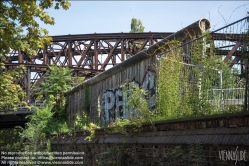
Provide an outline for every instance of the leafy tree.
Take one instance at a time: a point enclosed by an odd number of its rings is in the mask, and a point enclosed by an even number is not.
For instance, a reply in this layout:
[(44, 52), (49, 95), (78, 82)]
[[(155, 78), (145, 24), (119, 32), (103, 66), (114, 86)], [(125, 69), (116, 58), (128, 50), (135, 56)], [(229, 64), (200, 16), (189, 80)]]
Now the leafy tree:
[[(22, 66), (10, 71), (6, 71), (4, 63), (5, 61), (5, 56), (12, 50), (20, 50), (24, 51), (26, 55), (32, 55), (36, 54), (37, 49), (41, 47), (45, 44), (49, 44), (51, 40), (46, 29), (40, 28), (38, 23), (37, 18), (46, 24), (52, 25), (55, 23), (54, 18), (49, 16), (44, 10), (50, 8), (54, 6), (55, 9), (59, 9), (61, 5), (61, 7), (66, 10), (69, 8), (70, 4), (67, 0), (39, 0), (41, 1), (31, 0), (26, 1), (14, 0), (11, 1), (7, 0), (1, 0), (0, 3), (0, 69), (0, 110), (8, 111), (12, 109), (16, 110), (17, 106), (20, 101), (24, 100), (25, 94), (22, 89), (19, 85), (15, 84), (14, 80), (21, 78), (25, 72), (25, 68)], [(23, 104), (26, 105), (25, 101)]]
[(40, 28), (36, 18), (40, 19), (40, 20), (46, 24), (50, 24), (51, 25), (55, 24), (54, 18), (49, 16), (44, 10), (50, 8), (54, 6), (55, 9), (59, 9), (59, 6), (66, 10), (69, 8), (70, 4), (67, 0), (42, 0), (38, 1), (34, 0), (23, 1), (15, 0), (11, 1), (7, 0), (1, 0), (0, 3), (0, 36), (1, 43), (0, 48), (0, 57), (2, 57), (6, 54), (8, 54), (11, 49), (16, 50), (20, 49), (29, 55), (36, 54), (37, 49), (43, 46), (44, 43), (49, 44), (51, 40), (51, 37), (48, 37), (48, 32), (46, 29)]
[(144, 27), (141, 20), (140, 19), (132, 18), (131, 23), (131, 29), (130, 33), (133, 33), (144, 32)]
[(17, 110), (19, 102), (22, 101), (23, 101), (23, 104), (26, 105), (26, 102), (24, 102), (25, 94), (22, 89), (21, 86), (14, 83), (15, 80), (20, 78), (25, 74), (25, 70), (24, 66), (20, 66), (14, 70), (5, 71), (1, 71), (1, 68), (0, 71), (0, 110), (2, 110), (6, 112), (12, 110)]
[(13, 152), (18, 152), (16, 151), (20, 150), (21, 146), (20, 138), (21, 138), (19, 134), (20, 130), (19, 129), (15, 129), (9, 128), (11, 129), (1, 129), (0, 132), (0, 141), (1, 151), (5, 151), (8, 152), (8, 151)]
[[(16, 127), (22, 130), (19, 134), (21, 139), (21, 143), (25, 142), (27, 143), (22, 145), (24, 145), (23, 149), (21, 149), (22, 151), (35, 152), (39, 152), (43, 151), (44, 152), (48, 152), (51, 150), (50, 147), (50, 143), (49, 139), (46, 138), (46, 131), (48, 124), (51, 120), (53, 115), (52, 111), (53, 106), (52, 102), (48, 102), (46, 106), (40, 109), (36, 108), (34, 113), (26, 117), (30, 119), (29, 120), (28, 124), (27, 122), (25, 128), (20, 127)], [(31, 157), (35, 157), (36, 160), (38, 156), (33, 154), (24, 154), (22, 155), (28, 158), (24, 160), (28, 161), (27, 162), (31, 161)], [(53, 157), (50, 154), (49, 157)]]
[(51, 101), (52, 100), (54, 101), (54, 105), (53, 112), (55, 112), (55, 117), (62, 118), (62, 113), (64, 109), (63, 109), (65, 102), (64, 97), (64, 93), (70, 89), (72, 87), (73, 83), (71, 74), (71, 70), (69, 68), (63, 67), (54, 66), (50, 66), (49, 69), (47, 76), (45, 76), (45, 81), (41, 83), (40, 87), (37, 88), (38, 99), (39, 98), (41, 99), (45, 98), (47, 102)]
[[(140, 19), (132, 18), (131, 23), (131, 28), (130, 33), (135, 33), (144, 32), (144, 27), (141, 20)], [(140, 48), (141, 46), (141, 44), (139, 43), (134, 45), (137, 47), (135, 48)], [(130, 58), (131, 56), (130, 54), (126, 54), (126, 59)], [(133, 46), (131, 45), (133, 44), (129, 43), (129, 47)]]

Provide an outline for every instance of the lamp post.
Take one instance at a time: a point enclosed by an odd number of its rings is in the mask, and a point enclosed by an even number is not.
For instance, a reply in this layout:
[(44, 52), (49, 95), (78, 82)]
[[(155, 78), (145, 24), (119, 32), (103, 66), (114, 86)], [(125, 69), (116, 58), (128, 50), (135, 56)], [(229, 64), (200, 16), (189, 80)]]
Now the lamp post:
[(222, 72), (222, 70), (217, 69), (215, 70), (218, 70), (218, 74), (220, 74), (220, 83), (221, 95), (222, 109), (223, 112), (224, 110), (224, 99), (223, 88), (222, 84), (223, 86)]

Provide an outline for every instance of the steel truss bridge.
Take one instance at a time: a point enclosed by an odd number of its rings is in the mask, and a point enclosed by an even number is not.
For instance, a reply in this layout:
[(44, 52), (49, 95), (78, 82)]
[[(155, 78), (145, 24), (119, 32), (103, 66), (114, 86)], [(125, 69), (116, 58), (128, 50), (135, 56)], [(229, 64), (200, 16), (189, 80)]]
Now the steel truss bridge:
[(148, 33), (122, 33), (100, 34), (65, 35), (59, 36), (53, 36), (51, 45), (47, 45), (37, 51), (37, 55), (32, 56), (28, 56), (23, 52), (19, 50), (17, 51), (14, 50), (7, 55), (5, 65), (7, 69), (13, 69), (20, 65), (25, 65), (27, 69), (27, 73), (24, 79), (18, 81), (26, 92), (27, 96), (27, 100), (32, 101), (34, 98), (34, 89), (44, 80), (43, 76), (44, 76), (49, 65), (66, 66), (73, 70), (73, 77), (83, 76), (89, 78), (94, 76), (102, 72), (111, 67), (123, 62), (126, 58), (126, 56), (132, 56), (166, 37), (174, 33), (164, 33), (150, 32)]
[[(122, 62), (126, 59), (126, 56), (132, 56), (144, 49), (167, 37), (174, 33), (168, 33), (149, 32), (145, 33), (119, 33), (97, 34), (64, 35), (58, 36), (52, 36), (52, 41), (50, 45), (46, 45), (38, 50), (36, 55), (28, 56), (21, 50), (12, 50), (9, 54), (5, 55), (6, 60), (5, 62), (5, 66), (7, 70), (13, 69), (20, 65), (24, 65), (27, 69), (26, 74), (22, 80), (16, 80), (16, 83), (20, 84), (27, 95), (26, 101), (30, 104), (38, 106), (42, 106), (42, 103), (36, 103), (35, 99), (36, 97), (35, 88), (40, 86), (41, 82), (45, 80), (46, 73), (48, 66), (52, 65), (68, 67), (72, 70), (72, 75), (76, 77), (84, 76), (85, 79), (90, 78)], [(27, 111), (26, 112), (24, 107), (20, 104), (18, 112), (10, 112), (6, 114), (2, 111), (0, 111), (0, 128), (6, 128), (24, 124), (26, 121), (25, 116), (31, 113)]]
[[(163, 39), (168, 37), (174, 33), (170, 32), (163, 33), (157, 32), (146, 32), (144, 33), (113, 33), (69, 35), (56, 36), (52, 36), (52, 41), (50, 45), (46, 45), (38, 50), (36, 55), (28, 56), (21, 50), (12, 50), (9, 54), (5, 55), (6, 59), (5, 64), (7, 70), (13, 69), (20, 65), (24, 65), (27, 70), (26, 74), (22, 80), (17, 80), (16, 83), (19, 83), (26, 92), (27, 96), (26, 100), (32, 103), (35, 103), (35, 87), (39, 87), (40, 83), (44, 80), (44, 76), (46, 76), (46, 71), (49, 65), (63, 66), (72, 69), (73, 76), (77, 77), (84, 76), (86, 79), (94, 76), (124, 61), (127, 56), (132, 56), (158, 42)], [(230, 32), (229, 34), (222, 29), (212, 32), (211, 36), (215, 43), (223, 42), (223, 45), (215, 47), (215, 55), (225, 57), (224, 61), (230, 64), (231, 67), (236, 64), (241, 66), (241, 69), (245, 68), (245, 63), (241, 60), (243, 51), (248, 47), (248, 35), (246, 36), (238, 32)], [(21, 111), (21, 112), (5, 114), (0, 110), (0, 128), (5, 128), (12, 127), (18, 124), (22, 124), (26, 121), (24, 118), (26, 114), (30, 114), (30, 112)], [(14, 115), (18, 117), (13, 118)], [(10, 119), (16, 119), (13, 121)]]

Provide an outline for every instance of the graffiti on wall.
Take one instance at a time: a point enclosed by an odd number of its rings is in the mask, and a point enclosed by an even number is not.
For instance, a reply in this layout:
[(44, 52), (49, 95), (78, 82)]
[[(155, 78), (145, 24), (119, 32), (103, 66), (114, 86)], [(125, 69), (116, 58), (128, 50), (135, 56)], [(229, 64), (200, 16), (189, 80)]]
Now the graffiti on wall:
[[(113, 89), (108, 89), (102, 94), (101, 101), (101, 121), (107, 123), (113, 122), (113, 121), (117, 118), (129, 119), (131, 116), (135, 116), (130, 112), (132, 112), (132, 108), (127, 108), (126, 102), (127, 104), (127, 100), (129, 97), (129, 95), (124, 95), (122, 92), (122, 88), (118, 87)], [(150, 69), (150, 67), (149, 66), (145, 72), (143, 79), (141, 83), (135, 81), (135, 77), (132, 81), (140, 87), (145, 90), (147, 90), (148, 94), (146, 97), (148, 104), (149, 108), (151, 109), (155, 108), (156, 97), (155, 95), (156, 91), (155, 80), (156, 75), (154, 70)]]

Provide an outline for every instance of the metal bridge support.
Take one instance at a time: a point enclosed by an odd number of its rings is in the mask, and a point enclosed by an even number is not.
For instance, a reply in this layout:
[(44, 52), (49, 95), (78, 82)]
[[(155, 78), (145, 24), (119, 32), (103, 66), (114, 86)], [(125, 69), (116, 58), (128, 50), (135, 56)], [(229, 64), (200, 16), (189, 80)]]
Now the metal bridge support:
[(246, 82), (245, 89), (245, 94), (244, 109), (242, 110), (246, 111), (249, 111), (249, 96), (248, 98), (249, 92), (249, 54), (247, 50), (248, 44), (248, 42), (244, 42), (243, 45), (243, 52), (244, 56), (243, 54), (244, 62), (243, 60), (244, 64), (244, 70)]
[(70, 40), (68, 43), (68, 52), (67, 53), (68, 57), (67, 57), (65, 57), (65, 61), (66, 59), (67, 58), (68, 58), (68, 67), (72, 67), (72, 57), (73, 59), (72, 50), (72, 43)]
[(18, 51), (18, 63), (23, 63), (23, 53), (22, 55), (20, 48)]
[(94, 44), (94, 58), (93, 69), (96, 69), (97, 71), (98, 67), (98, 43), (95, 39)]
[(49, 61), (47, 51), (46, 47), (47, 49), (47, 45), (45, 45), (43, 49), (43, 65), (47, 65)]
[(26, 67), (27, 71), (24, 82), (25, 84), (26, 89), (25, 87), (26, 95), (26, 101), (30, 102), (31, 100), (30, 96), (31, 92), (30, 94), (31, 90), (30, 88), (31, 84), (30, 86), (31, 82), (31, 67)]

